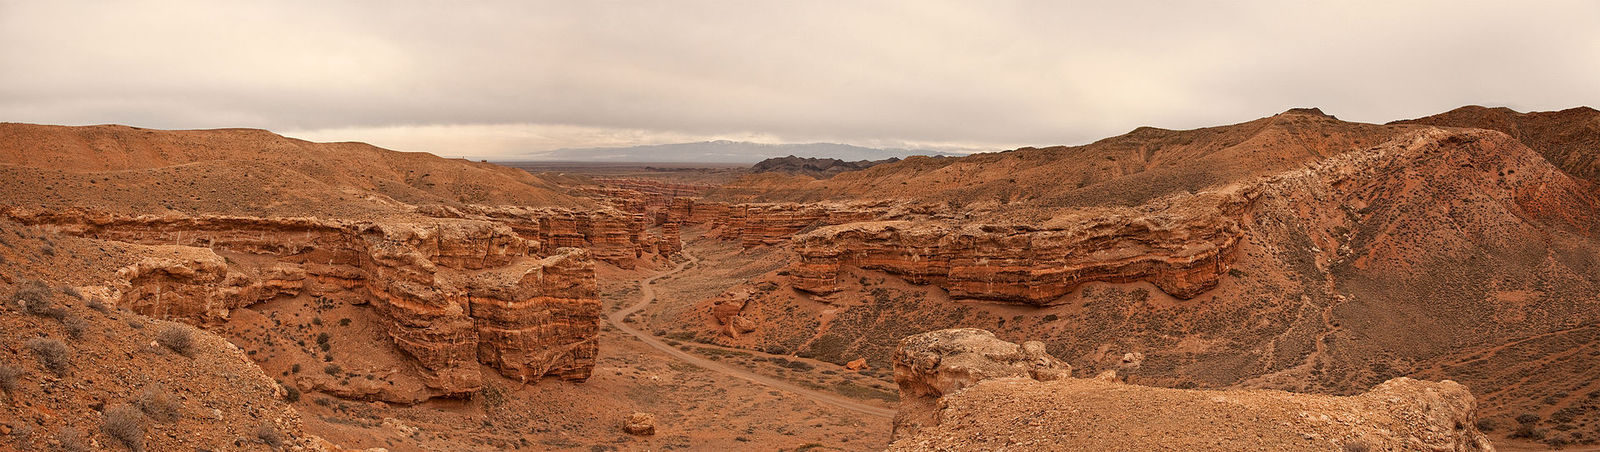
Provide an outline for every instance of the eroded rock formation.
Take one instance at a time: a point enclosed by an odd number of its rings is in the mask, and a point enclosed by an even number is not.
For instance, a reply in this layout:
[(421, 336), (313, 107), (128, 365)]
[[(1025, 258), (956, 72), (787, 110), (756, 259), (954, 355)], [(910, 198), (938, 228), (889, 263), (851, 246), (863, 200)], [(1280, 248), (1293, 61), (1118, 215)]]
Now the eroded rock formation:
[(1054, 360), (1041, 351), (1035, 360), (1028, 347), (999, 340), (982, 330), (961, 329), (932, 332), (906, 338), (895, 355), (896, 380), (902, 391), (902, 408), (896, 418), (893, 450), (1232, 450), (1410, 450), (1483, 451), (1495, 449), (1476, 427), (1475, 400), (1465, 387), (1452, 381), (1430, 382), (1404, 378), (1390, 380), (1361, 395), (1342, 397), (1259, 390), (1198, 391), (1149, 387), (1068, 377), (1065, 371), (1055, 371)]
[(1014, 224), (955, 224), (948, 222), (860, 222), (820, 228), (795, 237), (795, 250), (800, 259), (791, 270), (792, 283), (798, 289), (821, 294), (836, 292), (842, 265), (882, 270), (921, 284), (936, 284), (948, 290), (953, 297), (1005, 300), (1045, 306), (1082, 283), (1094, 281), (1127, 282), (1146, 279), (1174, 297), (1190, 298), (1214, 286), (1226, 271), (1229, 254), (1242, 235), (1237, 218), (1250, 197), (1235, 191), (1178, 196), (1134, 208), (1070, 212), (1037, 226)]
[(1019, 345), (1001, 340), (988, 331), (970, 328), (928, 332), (903, 339), (893, 355), (895, 379), (901, 393), (901, 406), (894, 421), (893, 438), (900, 438), (914, 434), (923, 427), (939, 425), (938, 412), (939, 399), (985, 380), (1000, 378), (1027, 378), (1042, 381), (1048, 381), (1071, 377), (1071, 366), (1046, 353), (1044, 344), (1032, 341)]
[[(594, 362), (599, 307), (590, 253), (581, 249), (559, 248), (551, 256), (537, 257), (538, 242), (524, 239), (503, 223), (471, 220), (437, 220), (414, 223), (232, 217), (135, 217), (6, 208), (2, 213), (26, 224), (49, 224), (68, 234), (134, 243), (172, 245), (173, 257), (151, 257), (118, 271), (114, 300), (142, 314), (204, 323), (228, 319), (229, 311), (281, 295), (307, 294), (355, 304), (370, 304), (387, 322), (387, 334), (395, 345), (418, 364), (429, 394), (383, 392), (372, 396), (399, 402), (415, 402), (431, 396), (465, 394), (481, 386), (480, 361), (510, 377), (525, 380), (550, 375), (573, 380), (586, 379)], [(252, 258), (232, 260), (217, 253), (235, 253)]]

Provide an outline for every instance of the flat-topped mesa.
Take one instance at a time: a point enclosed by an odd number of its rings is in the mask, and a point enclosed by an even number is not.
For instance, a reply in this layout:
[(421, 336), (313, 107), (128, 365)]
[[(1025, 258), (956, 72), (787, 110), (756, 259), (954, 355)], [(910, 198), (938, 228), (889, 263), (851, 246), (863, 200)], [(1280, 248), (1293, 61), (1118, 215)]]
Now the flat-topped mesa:
[(903, 339), (894, 355), (895, 378), (903, 400), (894, 424), (892, 451), (943, 450), (1093, 450), (1116, 451), (1165, 450), (1286, 450), (1290, 451), (1381, 450), (1493, 451), (1494, 447), (1476, 427), (1476, 401), (1466, 387), (1452, 381), (1429, 382), (1400, 377), (1380, 384), (1363, 394), (1344, 397), (1265, 390), (1187, 390), (1140, 386), (1101, 379), (1071, 378), (1070, 369), (1045, 352), (1038, 341), (1017, 345), (977, 329), (953, 329), (920, 334)]
[[(578, 381), (586, 378), (594, 362), (599, 309), (590, 254), (582, 249), (562, 248), (544, 259), (534, 256), (539, 242), (523, 239), (502, 222), (439, 218), (422, 223), (386, 223), (288, 218), (122, 216), (0, 208), (0, 214), (26, 224), (49, 224), (68, 234), (141, 244), (170, 246), (173, 256), (151, 257), (120, 270), (110, 298), (142, 314), (204, 324), (228, 319), (231, 311), (282, 295), (307, 295), (355, 304), (371, 304), (396, 347), (417, 364), (416, 372), (428, 391), (391, 390), (350, 395), (411, 404), (433, 396), (467, 394), (481, 387), (480, 361), (513, 378), (530, 379), (548, 374)], [(217, 252), (250, 254), (267, 259), (223, 259)]]
[(856, 204), (834, 203), (750, 203), (729, 205), (715, 204), (696, 204), (691, 218), (699, 217), (704, 211), (723, 212), (726, 208), (726, 213), (710, 219), (711, 226), (717, 230), (716, 237), (725, 240), (739, 240), (744, 248), (785, 244), (797, 234), (815, 227), (878, 219), (891, 211), (886, 203), (864, 203)]
[(631, 191), (638, 194), (638, 198), (642, 203), (642, 208), (666, 208), (681, 197), (697, 197), (716, 186), (704, 184), (688, 184), (667, 182), (643, 179), (617, 178), (595, 178), (594, 181), (607, 187)]
[(793, 287), (819, 295), (840, 291), (838, 279), (844, 266), (881, 270), (920, 284), (934, 284), (946, 289), (953, 297), (999, 300), (1046, 306), (1081, 284), (1093, 281), (1126, 282), (1146, 280), (1174, 297), (1189, 299), (1213, 287), (1228, 270), (1228, 261), (1242, 233), (1237, 220), (1249, 197), (1234, 190), (1172, 197), (1134, 208), (1102, 208), (1068, 212), (1039, 226), (983, 224), (958, 225), (941, 221), (892, 221), (858, 222), (818, 228), (794, 238), (794, 249), (799, 258), (789, 271)]

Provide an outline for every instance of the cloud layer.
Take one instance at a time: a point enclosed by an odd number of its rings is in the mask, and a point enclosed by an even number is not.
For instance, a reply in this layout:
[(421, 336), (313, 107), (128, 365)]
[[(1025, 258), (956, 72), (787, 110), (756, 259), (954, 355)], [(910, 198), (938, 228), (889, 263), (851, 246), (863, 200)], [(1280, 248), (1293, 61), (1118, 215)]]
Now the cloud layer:
[(1503, 105), (1526, 111), (1600, 104), (1600, 3), (1588, 1), (1500, 2), (1143, 2), (1131, 6), (1087, 2), (777, 1), (567, 2), (282, 1), (266, 2), (28, 2), (0, 0), (0, 120), (68, 124), (119, 123), (162, 128), (259, 127), (316, 140), (352, 140), (455, 156), (488, 157), (545, 149), (723, 139), (775, 142), (834, 141), (868, 146), (1000, 149), (1019, 146), (1081, 143), (1144, 125), (1185, 128), (1244, 121), (1297, 106), (1316, 106), (1348, 120), (1379, 121), (1428, 115), (1466, 104)]

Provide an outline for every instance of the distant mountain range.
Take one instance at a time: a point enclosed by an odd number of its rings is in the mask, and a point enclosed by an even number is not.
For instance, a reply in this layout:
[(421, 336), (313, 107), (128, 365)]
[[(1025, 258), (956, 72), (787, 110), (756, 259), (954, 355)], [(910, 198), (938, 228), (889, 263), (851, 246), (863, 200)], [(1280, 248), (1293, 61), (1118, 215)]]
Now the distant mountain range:
[(650, 162), (689, 162), (752, 163), (773, 157), (793, 156), (817, 158), (830, 158), (848, 161), (879, 160), (917, 155), (933, 156), (938, 155), (954, 156), (965, 155), (936, 151), (899, 149), (880, 149), (833, 143), (781, 144), (768, 144), (720, 140), (716, 141), (623, 147), (595, 148), (570, 148), (526, 153), (518, 156), (517, 160), (538, 161)]

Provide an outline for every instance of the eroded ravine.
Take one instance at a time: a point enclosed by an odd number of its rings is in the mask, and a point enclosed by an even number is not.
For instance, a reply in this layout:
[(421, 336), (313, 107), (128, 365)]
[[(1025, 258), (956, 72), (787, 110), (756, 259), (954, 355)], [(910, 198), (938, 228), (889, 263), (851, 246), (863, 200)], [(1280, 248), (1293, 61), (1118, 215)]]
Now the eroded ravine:
[[(788, 382), (715, 361), (683, 351), (666, 343), (654, 336), (629, 325), (624, 321), (627, 317), (641, 310), (656, 299), (653, 283), (658, 280), (681, 272), (700, 261), (697, 257), (687, 252), (682, 252), (688, 259), (669, 271), (658, 274), (639, 282), (640, 294), (638, 301), (608, 315), (608, 319), (613, 326), (652, 347), (672, 357), (704, 369), (735, 377), (783, 391), (790, 392), (823, 404), (834, 406), (881, 418), (893, 418), (895, 410), (859, 402), (843, 396), (810, 389)], [(753, 354), (766, 355), (758, 352), (749, 351)]]

